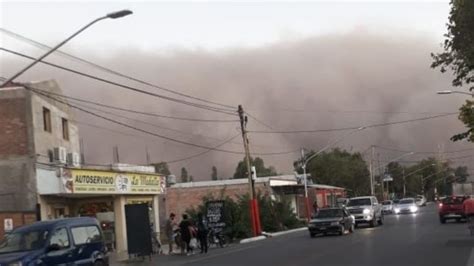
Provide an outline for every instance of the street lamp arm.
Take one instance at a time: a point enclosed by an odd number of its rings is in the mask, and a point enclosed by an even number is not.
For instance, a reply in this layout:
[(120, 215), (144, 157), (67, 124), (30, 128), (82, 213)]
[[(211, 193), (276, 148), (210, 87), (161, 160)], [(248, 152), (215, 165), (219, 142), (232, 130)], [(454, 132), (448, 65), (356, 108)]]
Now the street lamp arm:
[(81, 28), (73, 34), (58, 44), (41, 56), (22, 69), (11, 77), (7, 79), (0, 86), (0, 87), (4, 87), (5, 86), (14, 80), (25, 72), (43, 59), (58, 49), (65, 44), (70, 40), (94, 24), (102, 20), (109, 18), (113, 19), (122, 17), (128, 15), (132, 14), (132, 11), (128, 10), (121, 10), (123, 11), (119, 11), (107, 14), (106, 16), (100, 17), (92, 21), (86, 25)]
[(350, 135), (354, 133), (365, 129), (365, 127), (360, 127), (356, 129), (345, 134), (339, 138), (329, 143), (324, 147), (303, 161), (303, 166), (306, 167), (307, 163), (322, 153), (336, 144), (340, 142), (345, 138)]
[(474, 94), (473, 93), (463, 92), (465, 91), (449, 90), (445, 90), (441, 91), (438, 91), (437, 94), (443, 94), (441, 95), (450, 94), (463, 94), (471, 96), (474, 96)]
[(408, 152), (410, 153), (406, 153), (400, 156), (393, 159), (388, 163), (378, 167), (372, 170), (374, 171), (374, 172), (379, 169), (383, 168), (387, 166), (392, 162), (394, 162), (404, 157), (411, 155), (412, 155), (416, 152)]

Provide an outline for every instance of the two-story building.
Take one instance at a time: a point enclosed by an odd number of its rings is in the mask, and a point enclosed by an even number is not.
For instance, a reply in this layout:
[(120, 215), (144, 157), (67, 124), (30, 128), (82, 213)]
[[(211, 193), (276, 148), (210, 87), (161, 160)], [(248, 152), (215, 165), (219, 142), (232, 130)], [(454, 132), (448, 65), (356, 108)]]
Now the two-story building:
[[(54, 99), (63, 93), (57, 83), (53, 80), (0, 88), (0, 221), (6, 225), (0, 227), (0, 240), (7, 230), (36, 221), (79, 216), (94, 216), (106, 227), (109, 244), (118, 254), (119, 258), (127, 258), (127, 223), (125, 205), (129, 204), (146, 203), (150, 208), (149, 218), (155, 232), (159, 232), (160, 225), (159, 216), (159, 195), (164, 193), (165, 177), (155, 173), (153, 167), (118, 164), (107, 167), (92, 168), (82, 164), (78, 127), (71, 109), (63, 98), (60, 103)], [(43, 92), (37, 94), (32, 88)]]

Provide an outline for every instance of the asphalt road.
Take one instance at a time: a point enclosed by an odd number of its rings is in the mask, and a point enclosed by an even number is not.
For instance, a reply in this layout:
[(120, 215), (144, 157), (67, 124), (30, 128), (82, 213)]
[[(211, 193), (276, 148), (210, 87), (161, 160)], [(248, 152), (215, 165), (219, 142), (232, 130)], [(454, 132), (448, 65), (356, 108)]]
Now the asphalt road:
[(443, 225), (439, 223), (435, 206), (432, 205), (421, 209), (420, 213), (413, 215), (386, 215), (384, 226), (379, 226), (375, 228), (359, 228), (353, 234), (341, 236), (325, 236), (310, 238), (309, 233), (304, 231), (246, 244), (242, 244), (222, 249), (214, 249), (206, 255), (180, 256), (173, 256), (148, 262), (141, 265), (210, 265), (275, 265), (371, 265), (375, 266), (386, 265), (430, 265), (443, 265), (450, 266), (465, 265), (474, 266), (474, 237), (470, 238), (466, 223), (449, 222)]

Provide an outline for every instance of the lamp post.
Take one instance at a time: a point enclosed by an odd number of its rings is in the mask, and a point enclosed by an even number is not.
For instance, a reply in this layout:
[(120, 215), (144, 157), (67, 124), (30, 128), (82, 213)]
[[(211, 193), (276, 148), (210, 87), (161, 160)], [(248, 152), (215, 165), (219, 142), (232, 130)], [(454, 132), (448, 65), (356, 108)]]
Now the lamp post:
[(133, 12), (129, 10), (120, 10), (122, 11), (118, 11), (110, 13), (102, 17), (100, 17), (94, 20), (83, 27), (57, 45), (41, 56), (22, 69), (11, 77), (7, 79), (0, 86), (0, 87), (4, 87), (5, 86), (21, 75), (40, 61), (58, 49), (70, 40), (79, 34), (83, 31), (97, 22), (108, 18), (113, 19), (115, 19), (123, 17), (132, 14)]
[(306, 167), (309, 162), (320, 154), (343, 140), (344, 138), (357, 132), (365, 129), (367, 127), (360, 127), (356, 129), (345, 134), (339, 138), (331, 142), (321, 149), (307, 158), (305, 158), (304, 148), (301, 149), (302, 161), (302, 165), (304, 180), (305, 203), (306, 211), (306, 215), (309, 222), (310, 218), (310, 209), (308, 195), (307, 175), (306, 171)]

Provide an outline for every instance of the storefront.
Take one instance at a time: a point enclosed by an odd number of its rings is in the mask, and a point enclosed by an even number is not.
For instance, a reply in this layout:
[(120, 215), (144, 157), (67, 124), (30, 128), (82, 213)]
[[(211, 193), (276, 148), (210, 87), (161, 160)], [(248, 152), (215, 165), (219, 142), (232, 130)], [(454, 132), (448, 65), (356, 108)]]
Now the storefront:
[(119, 258), (127, 258), (127, 237), (125, 211), (125, 204), (147, 204), (149, 208), (149, 216), (153, 231), (159, 233), (160, 223), (159, 218), (158, 195), (164, 193), (165, 185), (164, 177), (153, 173), (131, 172), (91, 169), (73, 169), (69, 168), (43, 169), (38, 168), (37, 172), (40, 212), (42, 220), (70, 217), (88, 216), (97, 218), (101, 223), (108, 246), (117, 252)]

